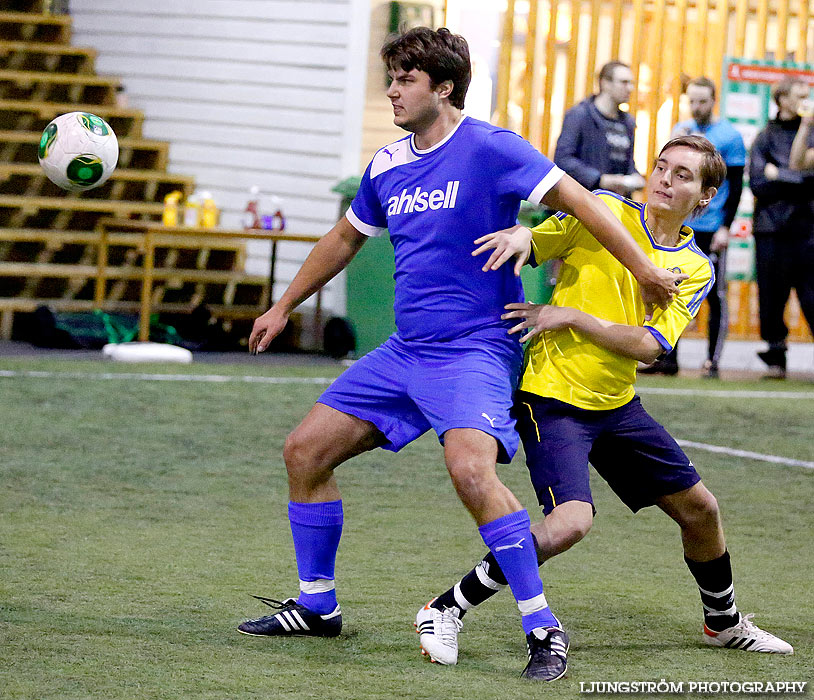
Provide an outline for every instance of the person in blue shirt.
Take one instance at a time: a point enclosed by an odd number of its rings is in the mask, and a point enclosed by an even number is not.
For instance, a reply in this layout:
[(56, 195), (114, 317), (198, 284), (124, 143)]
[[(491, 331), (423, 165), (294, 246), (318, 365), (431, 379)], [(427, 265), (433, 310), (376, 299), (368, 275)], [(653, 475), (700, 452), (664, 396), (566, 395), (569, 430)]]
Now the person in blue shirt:
[[(701, 214), (687, 221), (694, 231), (696, 242), (713, 263), (715, 270), (715, 283), (707, 297), (709, 307), (708, 328), (708, 350), (702, 376), (716, 379), (719, 375), (719, 363), (728, 330), (728, 315), (726, 269), (726, 257), (730, 226), (735, 218), (742, 193), (746, 151), (742, 135), (725, 119), (715, 119), (713, 112), (716, 100), (716, 85), (710, 78), (700, 77), (688, 82), (687, 93), (692, 119), (677, 124), (673, 130), (671, 138), (693, 134), (701, 135), (707, 138), (721, 154), (727, 167), (726, 178), (713, 200)], [(644, 373), (675, 374), (679, 371), (677, 343), (671, 352), (661, 358), (649, 368), (640, 370)]]
[(521, 348), (507, 333), (511, 323), (500, 318), (505, 304), (524, 301), (518, 272), (526, 258), (500, 268), (513, 254), (486, 266), (472, 257), (473, 242), (483, 235), (515, 225), (521, 199), (576, 214), (605, 247), (629, 268), (646, 290), (646, 302), (666, 305), (685, 276), (655, 267), (609, 209), (516, 134), (461, 114), (471, 73), (467, 41), (447, 31), (418, 27), (388, 41), (381, 52), (392, 81), (387, 91), (396, 123), (410, 135), (379, 150), (365, 171), (359, 190), (346, 214), (314, 248), (279, 301), (255, 321), (249, 342), (251, 352), (262, 352), (283, 329), (293, 309), (346, 267), (367, 239), (388, 230), (395, 252), (395, 315), (397, 332), (379, 347), (355, 363), (328, 388), (302, 422), (287, 438), (283, 453), (289, 480), (289, 515), (299, 576), (300, 596), (283, 600), (260, 598), (278, 612), (241, 623), (239, 632), (262, 636), (305, 635), (329, 637), (340, 634), (342, 621), (335, 589), (335, 560), (343, 523), (342, 500), (333, 469), (354, 456), (377, 447), (397, 451), (432, 428), (443, 446), (445, 463), (457, 493), (477, 523), (484, 542), (500, 561), (518, 605), (528, 645), (538, 651), (523, 673), (528, 677), (552, 680), (561, 676), (567, 639), (544, 596), (526, 510), (496, 475), (496, 461), (510, 462), (519, 442), (510, 408), (522, 361)]

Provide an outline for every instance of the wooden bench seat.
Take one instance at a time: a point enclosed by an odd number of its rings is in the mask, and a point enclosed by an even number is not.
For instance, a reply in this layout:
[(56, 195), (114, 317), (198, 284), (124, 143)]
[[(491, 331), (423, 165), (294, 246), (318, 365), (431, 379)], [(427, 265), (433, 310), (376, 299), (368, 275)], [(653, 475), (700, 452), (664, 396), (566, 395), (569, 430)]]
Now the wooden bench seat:
[[(101, 234), (97, 231), (72, 231), (48, 229), (8, 228), (0, 228), (0, 242), (23, 243), (41, 243), (45, 247), (56, 249), (69, 245), (98, 246)], [(245, 249), (244, 241), (219, 237), (186, 236), (179, 234), (168, 234), (163, 236), (158, 232), (154, 237), (156, 250), (165, 248), (199, 250), (218, 250), (242, 253)], [(117, 233), (110, 239), (109, 248), (124, 247), (140, 250), (143, 246), (144, 236), (140, 233)]]
[(91, 230), (100, 218), (112, 215), (128, 218), (159, 218), (163, 210), (163, 204), (156, 202), (130, 201), (96, 199), (74, 193), (66, 193), (63, 197), (30, 197), (6, 194), (0, 195), (0, 227), (15, 228), (48, 228), (74, 230)]
[(0, 209), (20, 209), (33, 212), (39, 210), (68, 210), (120, 215), (145, 214), (160, 216), (163, 211), (163, 204), (156, 202), (128, 201), (120, 201), (71, 196), (67, 192), (65, 197), (29, 197), (18, 195), (0, 195)]
[(50, 15), (27, 12), (8, 12), (0, 11), (0, 36), (7, 40), (59, 43), (70, 43), (72, 21), (69, 15)]
[[(119, 167), (146, 170), (166, 170), (169, 146), (167, 142), (147, 139), (123, 137), (117, 133), (119, 148)], [(37, 153), (41, 135), (40, 131), (0, 130), (0, 162), (7, 164), (21, 162), (30, 164), (37, 162)]]
[[(230, 284), (258, 285), (262, 287), (268, 283), (268, 276), (253, 276), (239, 270), (203, 270), (187, 268), (178, 268), (154, 267), (153, 280), (168, 282), (177, 285), (181, 283)], [(44, 263), (0, 262), (0, 278), (16, 277), (28, 279), (34, 278), (93, 279), (100, 269), (95, 265)], [(143, 274), (140, 266), (122, 265), (124, 266), (108, 266), (104, 268), (105, 275), (108, 281), (122, 280), (141, 281)]]
[(87, 105), (115, 105), (116, 90), (121, 84), (120, 78), (92, 75), (84, 75), (35, 71), (25, 71), (5, 69), (0, 68), (0, 98), (11, 100), (24, 100), (71, 103), (83, 103)]
[(0, 130), (25, 131), (42, 131), (54, 117), (68, 112), (81, 111), (94, 113), (108, 121), (118, 137), (139, 137), (145, 115), (139, 110), (121, 108), (114, 105), (97, 105), (80, 103), (25, 100), (10, 100), (0, 99)]
[(5, 69), (20, 70), (47, 71), (54, 73), (77, 74), (85, 75), (93, 74), (97, 54), (96, 50), (90, 47), (78, 47), (69, 45), (0, 39), (0, 67)]
[[(190, 195), (194, 189), (194, 180), (193, 176), (177, 175), (158, 170), (150, 170), (117, 168), (107, 182), (93, 191), (94, 198), (105, 198), (135, 201), (162, 202), (165, 196), (175, 190), (181, 191), (185, 197)], [(0, 162), (0, 194), (23, 194), (27, 196), (55, 196), (61, 193), (58, 187), (48, 180), (38, 163), (6, 163)]]

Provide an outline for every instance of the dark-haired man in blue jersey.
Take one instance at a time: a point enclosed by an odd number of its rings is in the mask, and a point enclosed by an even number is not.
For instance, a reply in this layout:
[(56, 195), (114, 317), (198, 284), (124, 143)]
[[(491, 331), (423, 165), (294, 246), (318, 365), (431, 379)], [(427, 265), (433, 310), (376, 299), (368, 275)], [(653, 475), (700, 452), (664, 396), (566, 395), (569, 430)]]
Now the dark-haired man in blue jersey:
[[(289, 514), (300, 580), (299, 598), (281, 601), (262, 599), (278, 612), (239, 625), (245, 634), (337, 636), (342, 626), (335, 590), (334, 565), (343, 522), (342, 501), (333, 470), (351, 457), (376, 447), (397, 451), (432, 427), (443, 446), (445, 461), (457, 493), (477, 523), (482, 538), (500, 562), (518, 604), (528, 645), (557, 647), (563, 634), (544, 597), (526, 511), (497, 477), (495, 464), (510, 461), (519, 443), (510, 411), (522, 360), (520, 347), (507, 336), (508, 322), (500, 319), (504, 305), (523, 301), (522, 286), (510, 267), (484, 272), (469, 253), (475, 238), (514, 225), (522, 199), (575, 214), (608, 250), (632, 271), (647, 294), (647, 302), (666, 305), (682, 276), (654, 266), (609, 209), (516, 134), (461, 115), (471, 72), (467, 42), (445, 29), (416, 28), (386, 43), (381, 53), (393, 82), (386, 92), (393, 106), (394, 122), (411, 134), (379, 151), (365, 171), (358, 193), (345, 216), (315, 247), (280, 300), (254, 323), (249, 350), (262, 352), (285, 325), (292, 310), (344, 268), (368, 238), (388, 230), (395, 250), (395, 312), (397, 332), (338, 378), (288, 438), (284, 450), (290, 490)], [(560, 672), (536, 661), (524, 670), (526, 677), (548, 679)]]

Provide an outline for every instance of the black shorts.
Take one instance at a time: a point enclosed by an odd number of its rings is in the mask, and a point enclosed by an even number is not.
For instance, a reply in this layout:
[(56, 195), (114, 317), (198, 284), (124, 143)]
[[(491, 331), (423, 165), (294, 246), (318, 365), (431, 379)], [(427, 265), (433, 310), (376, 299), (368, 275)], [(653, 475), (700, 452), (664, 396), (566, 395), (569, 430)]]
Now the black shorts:
[(587, 410), (553, 399), (518, 390), (515, 397), (514, 410), (519, 434), (524, 447), (531, 480), (544, 513), (548, 514), (558, 504), (574, 500), (593, 504), (589, 480), (589, 462), (625, 504), (633, 511), (655, 504), (658, 498), (687, 489), (700, 481), (700, 477), (688, 457), (664, 428), (644, 410), (638, 396), (622, 407), (609, 410)]

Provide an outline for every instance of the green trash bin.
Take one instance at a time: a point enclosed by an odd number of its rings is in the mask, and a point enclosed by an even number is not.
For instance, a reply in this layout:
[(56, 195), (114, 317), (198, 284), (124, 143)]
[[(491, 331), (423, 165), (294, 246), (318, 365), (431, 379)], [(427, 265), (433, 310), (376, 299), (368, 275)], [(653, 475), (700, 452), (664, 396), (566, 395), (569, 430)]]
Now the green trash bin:
[[(387, 234), (367, 241), (347, 268), (347, 318), (353, 326), (356, 337), (356, 353), (359, 357), (380, 345), (395, 331), (394, 310), (394, 251)], [(527, 299), (535, 303), (545, 303), (551, 298), (552, 286), (550, 263), (537, 267), (525, 266), (521, 274)], [(337, 184), (332, 190), (342, 196), (340, 216), (344, 215), (358, 189), (360, 177), (351, 177)], [(524, 202), (518, 219), (524, 226), (535, 226), (547, 217), (551, 212)]]
[[(346, 275), (347, 284), (346, 293), (346, 316), (352, 325), (356, 336), (356, 356), (362, 356), (382, 343), (395, 331), (394, 310), (394, 251), (387, 235), (381, 235), (366, 242), (347, 268)], [(339, 216), (343, 216), (357, 192), (361, 177), (351, 177), (337, 184), (332, 190), (342, 196)]]

